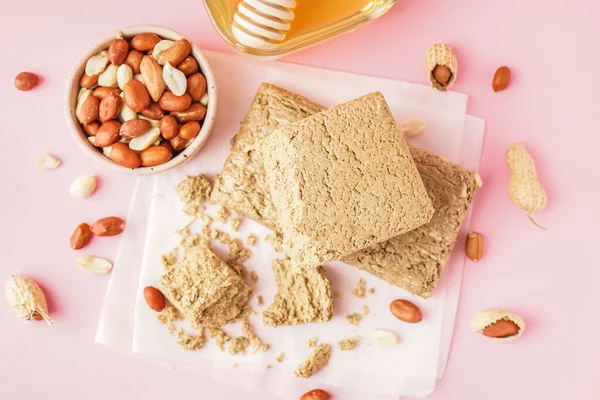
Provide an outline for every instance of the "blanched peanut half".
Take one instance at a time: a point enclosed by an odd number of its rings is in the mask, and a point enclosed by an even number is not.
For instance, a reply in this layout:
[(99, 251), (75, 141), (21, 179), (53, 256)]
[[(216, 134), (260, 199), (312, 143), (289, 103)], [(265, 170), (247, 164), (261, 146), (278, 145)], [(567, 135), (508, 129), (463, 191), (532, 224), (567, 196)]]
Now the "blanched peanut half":
[(98, 85), (104, 87), (116, 88), (118, 86), (117, 77), (117, 72), (118, 66), (111, 64), (99, 75), (98, 80)]
[(43, 154), (37, 157), (36, 164), (37, 170), (42, 171), (54, 170), (55, 169), (60, 165), (61, 161), (55, 157), (51, 155), (47, 154)]
[(153, 50), (152, 52), (152, 56), (154, 59), (158, 59), (158, 58), (162, 52), (173, 46), (176, 42), (169, 40), (164, 39), (166, 40), (162, 40), (155, 45)]
[(122, 90), (127, 82), (132, 79), (133, 79), (133, 73), (132, 69), (129, 65), (125, 64), (122, 64), (118, 67), (117, 72), (117, 81), (118, 87)]
[(109, 62), (108, 53), (106, 50), (104, 50), (89, 58), (86, 64), (85, 69), (85, 73), (90, 76), (98, 75), (102, 73), (106, 68)]
[(83, 256), (77, 257), (76, 262), (79, 267), (87, 272), (95, 274), (105, 274), (109, 272), (112, 268), (112, 263), (108, 260), (93, 256), (87, 255)]
[(137, 151), (142, 151), (149, 147), (159, 138), (160, 134), (160, 130), (156, 127), (152, 127), (148, 132), (140, 136), (134, 138), (130, 140), (129, 146), (132, 150)]
[[(121, 110), (118, 117), (119, 121), (123, 123), (124, 122), (137, 118), (137, 113), (132, 110), (123, 102)], [(120, 94), (121, 98), (125, 97), (124, 96), (123, 93)]]
[(95, 191), (96, 187), (96, 177), (93, 175), (83, 175), (76, 178), (72, 183), (70, 187), (70, 192), (74, 197), (81, 198), (85, 198), (91, 195)]
[(187, 79), (184, 73), (175, 68), (168, 62), (167, 62), (163, 68), (163, 79), (171, 92), (177, 96), (181, 96), (186, 93), (187, 85)]

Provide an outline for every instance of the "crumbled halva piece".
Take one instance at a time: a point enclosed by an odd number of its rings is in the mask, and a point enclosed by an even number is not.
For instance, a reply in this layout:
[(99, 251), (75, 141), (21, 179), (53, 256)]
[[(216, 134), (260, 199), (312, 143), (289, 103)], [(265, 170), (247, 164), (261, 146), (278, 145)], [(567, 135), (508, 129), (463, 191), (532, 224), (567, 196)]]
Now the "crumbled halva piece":
[(352, 292), (356, 297), (361, 298), (365, 298), (366, 296), (366, 284), (365, 280), (361, 278), (357, 283), (356, 287), (352, 290)]
[(278, 289), (272, 304), (263, 312), (263, 321), (266, 326), (274, 327), (284, 325), (292, 325), (313, 322), (322, 322), (329, 321), (333, 315), (333, 301), (330, 284), (323, 267), (312, 268), (305, 270), (294, 270), (289, 263), (289, 260), (281, 260), (275, 259), (272, 264)]
[(195, 216), (198, 212), (198, 207), (201, 206), (202, 202), (206, 201), (210, 195), (212, 188), (212, 184), (208, 178), (202, 174), (197, 176), (189, 176), (183, 181), (176, 186), (176, 190), (180, 197), (180, 199), (184, 204), (184, 213)]
[(362, 337), (351, 337), (353, 338), (349, 338), (339, 341), (338, 344), (339, 348), (343, 351), (347, 351), (355, 349), (356, 347), (362, 339)]
[(330, 358), (331, 352), (331, 346), (327, 344), (320, 344), (314, 349), (308, 357), (294, 372), (295, 376), (306, 379), (310, 377), (326, 366)]
[(361, 321), (363, 317), (361, 314), (357, 313), (353, 313), (346, 316), (346, 318), (347, 322), (353, 325), (358, 325)]

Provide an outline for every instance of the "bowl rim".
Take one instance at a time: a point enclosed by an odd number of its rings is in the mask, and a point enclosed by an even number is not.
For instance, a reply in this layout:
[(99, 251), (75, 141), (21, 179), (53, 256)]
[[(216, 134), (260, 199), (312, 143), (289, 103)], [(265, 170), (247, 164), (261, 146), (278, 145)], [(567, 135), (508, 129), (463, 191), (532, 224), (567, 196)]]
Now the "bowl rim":
[[(116, 30), (95, 41), (82, 55), (77, 61), (74, 68), (70, 71), (68, 81), (64, 92), (63, 105), (66, 121), (71, 131), (71, 135), (76, 141), (83, 152), (103, 166), (114, 171), (126, 174), (141, 176), (163, 172), (181, 165), (193, 158), (204, 145), (211, 133), (216, 119), (217, 107), (217, 93), (216, 82), (208, 60), (203, 52), (190, 40), (180, 33), (169, 28), (155, 25), (134, 25)], [(201, 72), (205, 76), (207, 83), (207, 91), (209, 99), (206, 116), (202, 122), (202, 127), (199, 133), (189, 146), (166, 163), (150, 167), (127, 168), (119, 165), (104, 155), (90, 143), (75, 114), (77, 103), (77, 95), (80, 89), (79, 84), (80, 78), (85, 68), (85, 64), (91, 56), (108, 47), (111, 41), (121, 35), (125, 37), (131, 37), (144, 32), (154, 33), (163, 39), (173, 40), (186, 39), (192, 44), (192, 54), (199, 64)]]

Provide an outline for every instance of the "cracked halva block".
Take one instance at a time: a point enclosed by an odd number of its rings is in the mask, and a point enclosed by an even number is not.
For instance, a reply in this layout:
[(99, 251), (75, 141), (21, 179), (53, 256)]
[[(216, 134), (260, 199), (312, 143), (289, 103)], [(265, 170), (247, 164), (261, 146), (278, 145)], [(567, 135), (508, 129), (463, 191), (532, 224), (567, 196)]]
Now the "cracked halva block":
[(404, 138), (399, 131), (382, 93), (372, 93), (277, 129), (263, 140), (262, 150), (270, 195), (277, 212), (277, 224), (283, 235), (283, 249), (295, 267), (308, 268), (332, 261), (414, 229), (430, 221), (434, 210)]

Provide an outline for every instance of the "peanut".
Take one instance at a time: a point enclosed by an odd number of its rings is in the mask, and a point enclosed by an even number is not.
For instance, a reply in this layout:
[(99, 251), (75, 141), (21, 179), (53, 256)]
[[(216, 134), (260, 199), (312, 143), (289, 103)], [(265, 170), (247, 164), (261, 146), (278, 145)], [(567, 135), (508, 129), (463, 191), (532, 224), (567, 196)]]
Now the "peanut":
[(21, 91), (28, 91), (32, 89), (39, 84), (39, 78), (36, 74), (29, 72), (21, 72), (16, 76), (14, 80), (14, 84), (17, 89)]
[(483, 254), (484, 240), (483, 236), (479, 233), (474, 232), (470, 232), (467, 236), (465, 247), (465, 251), (468, 258), (475, 262), (479, 261), (482, 258)]
[(328, 400), (332, 397), (327, 392), (321, 389), (315, 389), (306, 393), (300, 397), (300, 400)]
[(86, 223), (80, 223), (76, 228), (70, 238), (70, 243), (73, 250), (78, 250), (84, 247), (88, 244), (92, 237), (92, 232), (89, 225)]
[(389, 308), (392, 314), (398, 319), (405, 322), (412, 323), (417, 323), (422, 321), (422, 313), (418, 306), (407, 300), (398, 299), (390, 302)]
[(155, 311), (160, 312), (164, 309), (165, 305), (165, 297), (157, 288), (150, 286), (144, 288), (144, 297), (148, 305), (151, 309)]
[(511, 70), (505, 66), (501, 66), (496, 72), (493, 79), (492, 85), (494, 92), (497, 92), (503, 90), (508, 87), (511, 79)]
[(510, 196), (517, 206), (526, 211), (526, 214), (530, 221), (540, 228), (545, 230), (546, 228), (540, 225), (532, 218), (531, 214), (537, 211), (543, 210), (547, 203), (547, 197), (544, 189), (538, 179), (534, 161), (532, 157), (523, 144), (517, 143), (513, 143), (506, 152), (506, 160), (510, 173), (509, 188), (508, 186)]

